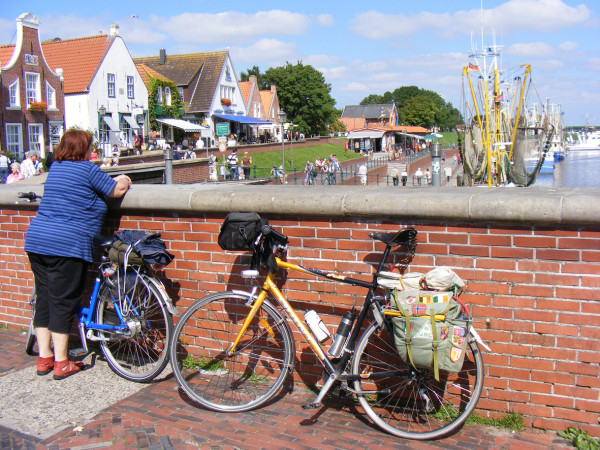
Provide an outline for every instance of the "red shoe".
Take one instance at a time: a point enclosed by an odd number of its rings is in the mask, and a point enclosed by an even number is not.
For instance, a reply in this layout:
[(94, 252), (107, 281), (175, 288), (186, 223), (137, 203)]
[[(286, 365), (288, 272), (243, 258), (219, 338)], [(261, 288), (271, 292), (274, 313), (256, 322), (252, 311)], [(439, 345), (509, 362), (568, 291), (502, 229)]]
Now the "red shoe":
[(50, 356), (52, 357), (38, 357), (37, 366), (37, 375), (41, 376), (49, 374), (53, 369), (54, 367), (54, 356)]
[(66, 378), (84, 369), (84, 364), (81, 362), (77, 362), (71, 361), (69, 359), (62, 361), (55, 361), (54, 365), (54, 369), (53, 380), (61, 380)]

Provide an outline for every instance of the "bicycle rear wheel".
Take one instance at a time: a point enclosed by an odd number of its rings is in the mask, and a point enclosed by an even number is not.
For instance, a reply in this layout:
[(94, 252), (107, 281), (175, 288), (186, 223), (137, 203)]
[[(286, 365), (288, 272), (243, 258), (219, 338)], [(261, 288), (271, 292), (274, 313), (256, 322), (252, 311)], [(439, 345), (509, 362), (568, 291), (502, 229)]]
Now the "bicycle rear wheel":
[[(138, 282), (135, 290), (129, 299), (127, 311), (123, 314), (124, 320), (130, 330), (124, 333), (120, 333), (105, 331), (98, 331), (99, 336), (109, 340), (100, 340), (100, 346), (103, 354), (112, 370), (120, 376), (128, 380), (138, 382), (146, 382), (150, 381), (160, 374), (168, 363), (168, 345), (173, 329), (173, 319), (166, 306), (160, 301), (161, 295), (155, 287), (149, 283)], [(120, 320), (116, 313), (110, 293), (110, 287), (104, 282), (98, 294), (98, 302), (96, 310), (96, 324), (120, 325)]]
[(417, 370), (402, 360), (395, 347), (392, 334), (374, 322), (365, 332), (358, 342), (351, 366), (353, 375), (365, 377), (353, 382), (355, 389), (359, 392), (358, 399), (365, 412), (375, 424), (387, 432), (402, 438), (420, 440), (439, 439), (460, 427), (474, 410), (482, 391), (484, 374), (482, 359), (477, 342), (469, 342), (463, 366), (459, 373), (448, 373), (440, 371), (440, 381), (436, 381), (432, 370)]
[(171, 341), (170, 356), (173, 371), (179, 384), (189, 397), (208, 409), (223, 412), (237, 412), (250, 410), (272, 399), (279, 391), (292, 367), (293, 342), (290, 330), (281, 314), (268, 302), (264, 301), (232, 355), (228, 352), (245, 320), (250, 309), (248, 296), (230, 292), (209, 295), (191, 305), (178, 321)]
[(31, 314), (32, 312), (31, 319), (26, 336), (25, 350), (26, 354), (32, 356), (36, 356), (39, 354), (37, 346), (37, 340), (34, 326), (35, 306), (37, 297), (36, 296), (36, 291), (34, 286), (30, 300)]

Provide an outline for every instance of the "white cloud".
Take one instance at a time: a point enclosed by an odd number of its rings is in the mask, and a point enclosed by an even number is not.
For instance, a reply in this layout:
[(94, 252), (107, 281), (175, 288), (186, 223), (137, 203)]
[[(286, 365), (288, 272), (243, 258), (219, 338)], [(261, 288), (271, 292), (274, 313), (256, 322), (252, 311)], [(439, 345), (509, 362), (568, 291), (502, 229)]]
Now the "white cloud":
[(318, 66), (328, 66), (337, 65), (341, 63), (341, 61), (339, 57), (328, 55), (323, 54), (319, 55), (308, 55), (303, 58), (303, 63), (307, 65)]
[(335, 21), (333, 16), (328, 14), (322, 14), (315, 17), (315, 19), (316, 23), (321, 26), (328, 27), (333, 25)]
[(573, 51), (579, 48), (579, 44), (575, 42), (569, 41), (567, 41), (562, 43), (558, 46), (561, 50), (568, 51)]
[(535, 57), (546, 57), (551, 56), (555, 54), (556, 50), (552, 45), (542, 42), (535, 42), (533, 43), (519, 43), (509, 46), (506, 50), (505, 54), (508, 56), (515, 56), (528, 58)]
[(325, 79), (329, 82), (332, 80), (343, 80), (352, 77), (353, 72), (349, 68), (345, 66), (337, 66), (339, 67), (327, 68), (323, 68), (321, 67), (317, 68), (323, 75)]
[(238, 12), (227, 12), (214, 14), (192, 13), (184, 13), (170, 18), (152, 16), (151, 21), (154, 27), (166, 33), (174, 40), (199, 43), (242, 43), (259, 36), (278, 35), (296, 35), (304, 33), (310, 25), (310, 20), (306, 15), (285, 11), (273, 10), (258, 12), (252, 15)]
[(587, 65), (591, 70), (595, 71), (600, 72), (600, 58), (596, 57), (595, 58), (591, 58), (587, 60)]
[(278, 40), (270, 39), (262, 39), (247, 47), (232, 47), (230, 51), (232, 59), (239, 67), (239, 62), (250, 63), (254, 65), (261, 65), (274, 64), (281, 65), (288, 61), (295, 61), (297, 58), (295, 44), (286, 43)]
[(340, 87), (340, 90), (344, 91), (355, 92), (367, 92), (368, 87), (365, 84), (357, 82), (350, 82)]
[(584, 4), (573, 7), (566, 4), (561, 0), (510, 0), (494, 8), (481, 11), (477, 9), (459, 11), (453, 14), (444, 13), (440, 14), (421, 12), (410, 16), (402, 14), (395, 15), (371, 11), (359, 14), (353, 19), (351, 26), (355, 33), (362, 37), (370, 39), (388, 39), (394, 36), (404, 36), (411, 37), (417, 33), (435, 32), (437, 35), (447, 39), (457, 35), (463, 35), (479, 29), (482, 18), (485, 31), (490, 33), (493, 29), (508, 33), (514, 31), (551, 31), (586, 24), (591, 18), (591, 12)]

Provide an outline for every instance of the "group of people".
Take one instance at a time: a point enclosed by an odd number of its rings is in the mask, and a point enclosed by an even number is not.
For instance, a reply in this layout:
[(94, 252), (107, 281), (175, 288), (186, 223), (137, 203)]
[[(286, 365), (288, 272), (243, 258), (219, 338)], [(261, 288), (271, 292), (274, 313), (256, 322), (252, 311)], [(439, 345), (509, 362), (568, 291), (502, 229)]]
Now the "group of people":
[[(26, 157), (20, 163), (15, 160), (11, 161), (2, 150), (0, 152), (0, 180), (2, 184), (9, 184), (35, 176), (44, 173), (45, 170), (41, 160), (37, 151), (30, 151), (26, 153)], [(49, 166), (52, 162), (52, 152), (47, 159), (47, 163)]]
[(320, 174), (326, 174), (327, 184), (332, 185), (336, 184), (337, 180), (337, 173), (340, 169), (340, 164), (337, 155), (333, 154), (326, 158), (316, 158), (314, 164), (308, 159), (304, 169), (304, 179), (303, 183), (306, 185), (313, 185), (317, 176)]
[(226, 163), (221, 168), (221, 174), (225, 179), (234, 180), (250, 179), (250, 172), (252, 163), (252, 159), (248, 152), (244, 152), (244, 156), (240, 159), (237, 153), (237, 149), (234, 148), (226, 159)]

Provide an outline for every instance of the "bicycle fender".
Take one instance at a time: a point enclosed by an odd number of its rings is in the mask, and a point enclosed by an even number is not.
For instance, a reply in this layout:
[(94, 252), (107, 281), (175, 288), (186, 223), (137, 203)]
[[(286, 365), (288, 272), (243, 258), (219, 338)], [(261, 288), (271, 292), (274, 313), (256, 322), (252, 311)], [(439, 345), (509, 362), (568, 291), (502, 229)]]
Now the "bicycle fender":
[(159, 299), (166, 307), (169, 312), (173, 315), (177, 315), (178, 311), (176, 307), (172, 304), (172, 301), (166, 292), (166, 288), (162, 282), (152, 277), (145, 277), (145, 280), (153, 285), (158, 291), (160, 295)]

